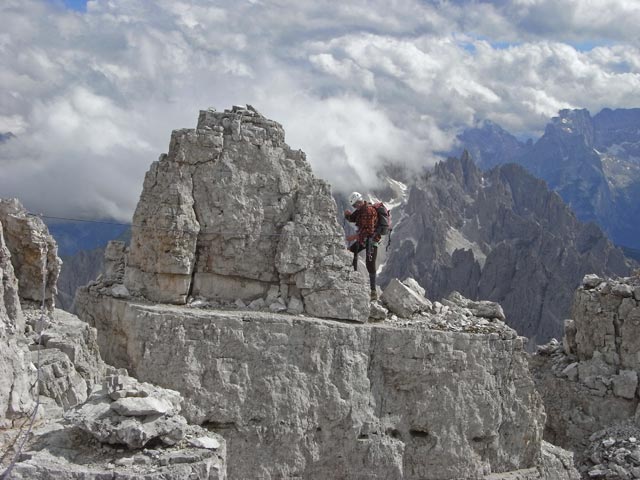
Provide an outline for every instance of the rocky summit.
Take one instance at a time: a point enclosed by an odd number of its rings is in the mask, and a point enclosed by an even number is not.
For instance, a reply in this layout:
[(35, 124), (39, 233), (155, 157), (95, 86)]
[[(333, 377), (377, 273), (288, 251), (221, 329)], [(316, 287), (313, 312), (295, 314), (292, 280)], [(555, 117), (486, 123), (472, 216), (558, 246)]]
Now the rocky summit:
[[(367, 281), (351, 268), (328, 185), (314, 178), (303, 154), (287, 148), (282, 127), (248, 107), (201, 112), (196, 129), (173, 131), (169, 153), (151, 166), (135, 216), (131, 248), (114, 241), (106, 249), (104, 275), (77, 292), (76, 305), (79, 316), (97, 330), (101, 355), (116, 368), (124, 369), (140, 381), (174, 391), (182, 396), (180, 416), (220, 435), (226, 442), (228, 478), (384, 479), (577, 479), (570, 454), (543, 441), (544, 411), (528, 370), (525, 340), (506, 324), (503, 309), (493, 302), (470, 300), (456, 292), (436, 303), (426, 298), (424, 289), (412, 278), (393, 279), (376, 302), (369, 302)], [(101, 438), (112, 438), (121, 428), (114, 424)], [(120, 405), (109, 407), (113, 419), (124, 413)]]
[(369, 306), (364, 277), (350, 268), (344, 245), (343, 233), (337, 221), (336, 206), (327, 183), (315, 177), (302, 151), (291, 149), (284, 141), (285, 134), (281, 125), (260, 115), (253, 107), (234, 107), (223, 112), (201, 111), (196, 129), (177, 130), (172, 133), (169, 152), (152, 165), (145, 179), (142, 194), (133, 218), (131, 247), (127, 258), (124, 285), (131, 293), (153, 301), (185, 304), (189, 296), (206, 300), (240, 300), (250, 302), (261, 298), (294, 310), (300, 308), (308, 314), (320, 317), (366, 321), (369, 315)]
[[(114, 241), (106, 248), (103, 275), (78, 291), (75, 302), (80, 318), (47, 305), (40, 309), (20, 292), (21, 284), (14, 273), (23, 260), (3, 238), (11, 235), (27, 246), (27, 238), (47, 238), (46, 228), (35, 221), (26, 225), (43, 231), (28, 231), (14, 222), (0, 220), (0, 288), (0, 360), (5, 374), (0, 379), (0, 463), (15, 479), (40, 478), (84, 480), (112, 479), (319, 479), (462, 480), (577, 480), (572, 454), (543, 440), (546, 413), (529, 370), (524, 338), (507, 325), (509, 319), (499, 304), (453, 292), (438, 301), (430, 300), (414, 278), (392, 278), (378, 301), (369, 302), (368, 284), (350, 265), (328, 185), (314, 178), (303, 154), (286, 148), (282, 127), (247, 106), (201, 113), (197, 129), (174, 131), (169, 153), (151, 166), (136, 213), (131, 248)], [(27, 268), (26, 286), (49, 273)], [(46, 251), (41, 248), (33, 265), (45, 265)], [(33, 423), (32, 433), (22, 447), (26, 422)]]

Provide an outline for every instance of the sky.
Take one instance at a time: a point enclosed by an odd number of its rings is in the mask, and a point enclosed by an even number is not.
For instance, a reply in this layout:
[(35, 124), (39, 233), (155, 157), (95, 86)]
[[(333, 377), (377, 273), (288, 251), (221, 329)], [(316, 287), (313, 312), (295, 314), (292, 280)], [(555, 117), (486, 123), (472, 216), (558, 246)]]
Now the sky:
[(539, 135), (550, 118), (563, 108), (588, 108), (593, 115), (602, 109), (640, 107), (640, 3), (635, 0), (503, 0), (488, 1), (362, 0), (261, 0), (203, 1), (159, 0), (1, 0), (0, 5), (0, 133), (11, 132), (16, 136), (0, 144), (0, 197), (18, 197), (30, 210), (51, 215), (129, 221), (141, 192), (144, 175), (151, 163), (167, 150), (172, 129), (195, 127), (199, 110), (249, 104), (284, 126), (289, 146), (303, 150), (317, 175), (330, 181), (337, 192), (374, 187), (378, 168), (387, 163), (397, 162), (423, 169), (439, 159), (438, 153), (453, 148), (457, 131), (488, 119), (523, 137)]

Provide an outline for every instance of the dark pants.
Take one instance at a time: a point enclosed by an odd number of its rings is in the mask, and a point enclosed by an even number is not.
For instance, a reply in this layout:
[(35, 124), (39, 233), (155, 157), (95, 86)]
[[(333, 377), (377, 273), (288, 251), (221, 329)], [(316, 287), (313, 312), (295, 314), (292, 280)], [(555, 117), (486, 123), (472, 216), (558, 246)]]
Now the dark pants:
[(376, 288), (376, 262), (378, 246), (372, 246), (367, 249), (367, 247), (362, 245), (355, 241), (348, 249), (354, 253), (353, 266), (357, 272), (358, 253), (365, 250), (365, 262), (367, 270), (369, 274), (370, 282), (370, 287), (373, 292)]

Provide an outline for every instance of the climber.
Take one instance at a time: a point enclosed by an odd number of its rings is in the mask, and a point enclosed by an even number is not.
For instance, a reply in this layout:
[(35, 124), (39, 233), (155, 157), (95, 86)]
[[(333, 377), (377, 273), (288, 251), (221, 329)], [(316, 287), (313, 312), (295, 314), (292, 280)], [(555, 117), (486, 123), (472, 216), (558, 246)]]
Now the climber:
[(354, 192), (349, 195), (349, 203), (356, 209), (352, 212), (346, 209), (344, 213), (346, 219), (357, 226), (357, 233), (347, 237), (347, 242), (354, 242), (347, 248), (354, 253), (353, 268), (357, 270), (358, 253), (363, 250), (367, 251), (365, 261), (370, 280), (370, 287), (371, 291), (370, 296), (371, 300), (377, 300), (376, 281), (376, 261), (378, 246), (381, 237), (376, 231), (378, 214), (375, 207), (364, 200), (361, 194), (357, 192)]

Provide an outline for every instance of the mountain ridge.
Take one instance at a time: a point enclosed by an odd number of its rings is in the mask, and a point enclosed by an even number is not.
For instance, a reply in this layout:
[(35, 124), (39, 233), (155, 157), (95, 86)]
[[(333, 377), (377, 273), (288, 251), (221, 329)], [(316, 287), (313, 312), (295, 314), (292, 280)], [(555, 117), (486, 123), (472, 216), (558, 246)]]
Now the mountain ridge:
[(640, 109), (604, 109), (593, 117), (587, 109), (563, 110), (547, 124), (544, 134), (534, 142), (524, 143), (498, 125), (488, 122), (461, 132), (458, 138), (462, 146), (470, 151), (481, 168), (487, 169), (497, 165), (511, 162), (520, 164), (536, 176), (545, 180), (552, 189), (558, 192), (581, 220), (597, 222), (616, 244), (634, 249), (640, 248), (640, 224), (634, 220), (640, 213)]

